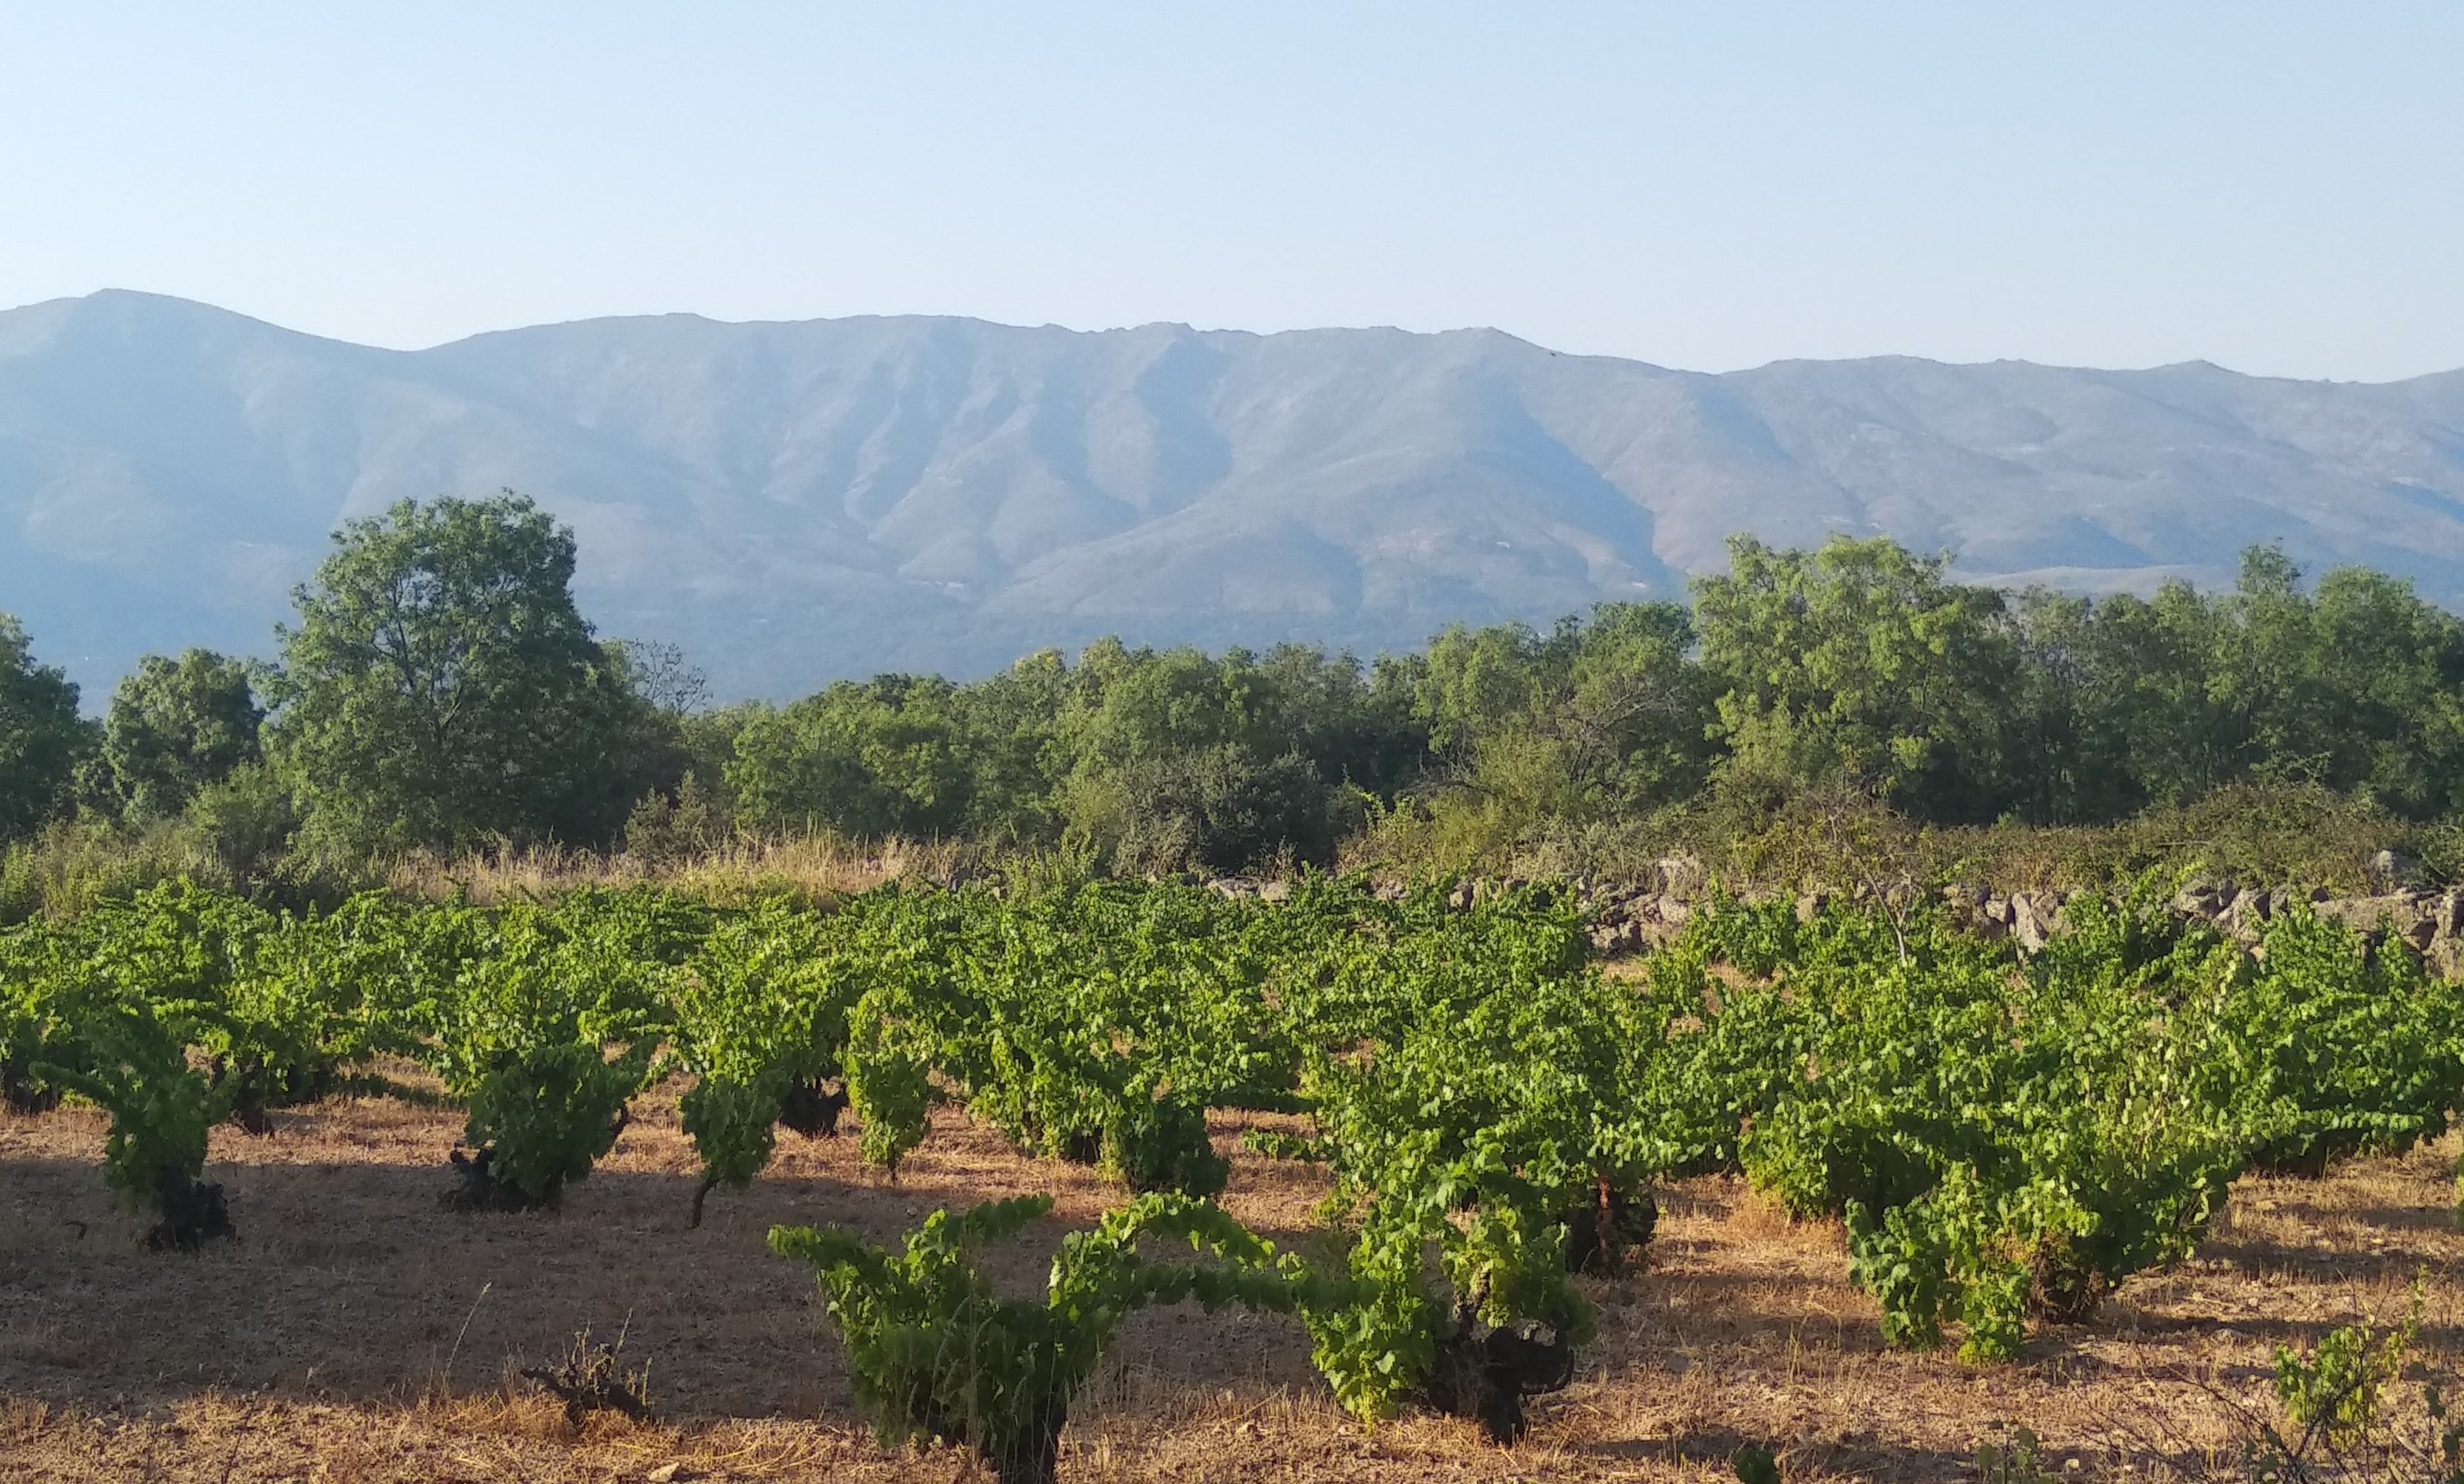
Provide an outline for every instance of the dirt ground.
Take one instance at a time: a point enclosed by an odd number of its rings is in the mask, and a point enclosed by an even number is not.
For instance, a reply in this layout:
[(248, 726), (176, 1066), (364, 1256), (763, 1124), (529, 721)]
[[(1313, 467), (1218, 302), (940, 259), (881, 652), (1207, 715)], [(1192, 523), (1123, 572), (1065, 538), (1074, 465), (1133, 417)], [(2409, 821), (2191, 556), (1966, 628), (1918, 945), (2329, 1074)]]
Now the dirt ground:
[[(781, 1137), (778, 1161), (751, 1191), (714, 1193), (703, 1228), (686, 1229), (695, 1165), (668, 1094), (651, 1096), (601, 1168), (553, 1213), (470, 1215), (440, 1209), (458, 1115), (394, 1100), (341, 1100), (279, 1116), (272, 1137), (217, 1130), (208, 1175), (225, 1185), (240, 1238), (191, 1257), (148, 1253), (99, 1177), (103, 1120), (87, 1111), (0, 1119), (0, 1478), (15, 1481), (585, 1481), (965, 1479), (973, 1471), (958, 1453), (882, 1451), (855, 1419), (847, 1378), (806, 1270), (766, 1251), (772, 1223), (842, 1222), (887, 1240), (932, 1208), (1040, 1189), (1056, 1197), (1055, 1217), (997, 1254), (996, 1276), (1023, 1293), (1036, 1287), (1061, 1233), (1120, 1198), (1089, 1170), (1023, 1159), (949, 1111), (893, 1186), (866, 1172), (851, 1141)], [(2423, 1350), (2448, 1362), (2464, 1343), (2464, 1240), (2449, 1212), (2454, 1139), (2401, 1158), (2360, 1161), (2321, 1181), (2247, 1179), (2193, 1262), (2131, 1281), (2088, 1325), (2034, 1337), (2022, 1362), (1989, 1367), (1881, 1349), (1872, 1305), (1850, 1286), (1837, 1227), (1790, 1223), (1737, 1184), (1713, 1178), (1674, 1188), (1646, 1272), (1595, 1284), (1602, 1331), (1573, 1388), (1536, 1402), (1533, 1432), (1513, 1450), (1489, 1447), (1470, 1425), (1416, 1416), (1363, 1429), (1338, 1410), (1308, 1364), (1306, 1334), (1289, 1319), (1174, 1311), (1134, 1318), (1078, 1406), (1064, 1442), (1064, 1479), (1724, 1479), (1741, 1443), (1771, 1446), (1791, 1479), (1969, 1480), (1978, 1446), (2022, 1425), (2043, 1437), (2047, 1465), (2073, 1479), (2192, 1475), (2232, 1443), (2219, 1393), (2256, 1396), (2278, 1341), (2299, 1345), (2362, 1314), (2399, 1319), (2417, 1273), (2424, 1277)], [(515, 1371), (558, 1356), (583, 1328), (649, 1366), (655, 1424), (595, 1418), (579, 1433)], [(1236, 1168), (1225, 1205), (1286, 1245), (1309, 1241), (1316, 1172), (1246, 1154), (1232, 1116), (1216, 1129)]]

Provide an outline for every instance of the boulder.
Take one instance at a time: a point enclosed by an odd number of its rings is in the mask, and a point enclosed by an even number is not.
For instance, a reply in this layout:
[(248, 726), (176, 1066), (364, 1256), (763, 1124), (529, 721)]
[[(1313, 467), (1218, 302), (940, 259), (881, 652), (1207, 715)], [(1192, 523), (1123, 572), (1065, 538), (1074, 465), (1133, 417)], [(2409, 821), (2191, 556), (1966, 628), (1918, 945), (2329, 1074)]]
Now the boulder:
[(2030, 951), (2041, 950), (2052, 932), (2059, 904), (2049, 894), (2023, 892), (2012, 896), (2011, 932), (2023, 948)]
[(2435, 932), (2435, 918), (2423, 902), (2406, 893), (2368, 897), (2328, 900), (2318, 903), (2314, 909), (2321, 920), (2340, 923), (2374, 940), (2385, 934), (2406, 942), (2417, 949), (2426, 948)]

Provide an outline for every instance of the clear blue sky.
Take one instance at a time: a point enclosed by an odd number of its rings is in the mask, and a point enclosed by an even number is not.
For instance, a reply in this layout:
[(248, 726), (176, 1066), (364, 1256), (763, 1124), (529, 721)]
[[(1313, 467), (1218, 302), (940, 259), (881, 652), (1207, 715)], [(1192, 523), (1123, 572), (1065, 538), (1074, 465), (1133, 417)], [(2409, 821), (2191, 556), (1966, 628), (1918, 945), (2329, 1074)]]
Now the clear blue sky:
[(407, 347), (528, 322), (676, 309), (738, 319), (927, 311), (1091, 328), (1164, 319), (1265, 330), (1323, 324), (1492, 325), (1553, 346), (1705, 369), (1877, 352), (2133, 366), (2202, 358), (2252, 372), (2377, 380), (2464, 365), (2464, 3), (1871, 4), (1121, 5), (63, 4), (0, 4), (0, 304), (122, 286), (191, 296), (321, 334)]

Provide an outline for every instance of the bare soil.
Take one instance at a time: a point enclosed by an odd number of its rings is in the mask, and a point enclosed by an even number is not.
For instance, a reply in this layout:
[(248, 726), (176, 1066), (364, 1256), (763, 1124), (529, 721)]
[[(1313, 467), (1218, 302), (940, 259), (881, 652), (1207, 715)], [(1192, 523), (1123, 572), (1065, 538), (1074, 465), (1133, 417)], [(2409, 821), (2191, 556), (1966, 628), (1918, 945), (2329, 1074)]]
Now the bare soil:
[[(933, 1208), (1036, 1190), (1055, 1196), (1055, 1216), (992, 1257), (998, 1279), (1032, 1292), (1062, 1234), (1123, 1197), (1089, 1169), (1025, 1159), (948, 1111), (893, 1185), (864, 1170), (852, 1141), (781, 1136), (779, 1160), (751, 1190), (714, 1192), (702, 1227), (687, 1229), (697, 1168), (668, 1094), (644, 1098), (611, 1156), (553, 1212), (470, 1215), (441, 1209), (459, 1115), (402, 1101), (343, 1099), (276, 1115), (271, 1137), (217, 1129), (206, 1178), (222, 1183), (240, 1236), (192, 1255), (145, 1251), (143, 1218), (115, 1205), (100, 1177), (103, 1119), (78, 1108), (0, 1120), (0, 1480), (248, 1481), (959, 1479), (973, 1472), (959, 1453), (883, 1451), (863, 1428), (808, 1271), (767, 1252), (772, 1223), (840, 1222), (888, 1241)], [(2035, 1336), (2019, 1363), (1988, 1367), (1881, 1348), (1873, 1305), (1850, 1285), (1836, 1226), (1791, 1222), (1733, 1181), (1692, 1180), (1662, 1193), (1662, 1219), (1643, 1272), (1588, 1282), (1603, 1320), (1572, 1388), (1533, 1402), (1533, 1431), (1515, 1449), (1490, 1447), (1473, 1425), (1417, 1416), (1364, 1429), (1336, 1408), (1308, 1364), (1306, 1334), (1289, 1319), (1174, 1311), (1135, 1318), (1077, 1408), (1063, 1446), (1064, 1479), (1722, 1479), (1742, 1443), (1772, 1447), (1791, 1479), (1967, 1480), (1978, 1446), (2021, 1424), (2043, 1437), (2048, 1465), (2074, 1479), (2191, 1475), (2232, 1445), (2220, 1393), (2257, 1396), (2278, 1342), (2300, 1345), (2363, 1314), (2398, 1320), (2420, 1275), (2426, 1357), (2452, 1364), (2464, 1342), (2464, 1239), (2450, 1213), (2453, 1138), (2402, 1157), (2360, 1160), (2318, 1180), (2248, 1178), (2192, 1262), (2130, 1281), (2086, 1323)], [(565, 1355), (582, 1329), (649, 1367), (650, 1424), (600, 1413), (579, 1429), (517, 1372)], [(1215, 1129), (1235, 1168), (1226, 1207), (1283, 1244), (1313, 1241), (1317, 1173), (1247, 1154), (1229, 1115)]]

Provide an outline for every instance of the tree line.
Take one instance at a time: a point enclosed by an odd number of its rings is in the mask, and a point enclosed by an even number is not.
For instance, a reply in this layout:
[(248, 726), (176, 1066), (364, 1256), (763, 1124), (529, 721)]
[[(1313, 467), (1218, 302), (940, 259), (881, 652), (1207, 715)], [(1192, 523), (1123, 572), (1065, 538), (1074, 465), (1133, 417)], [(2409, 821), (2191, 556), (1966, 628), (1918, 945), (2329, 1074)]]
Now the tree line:
[(2252, 548), (2228, 592), (2170, 581), (2146, 598), (2003, 591), (1952, 579), (1947, 558), (1840, 536), (1808, 552), (1732, 537), (1727, 571), (1695, 579), (1689, 602), (1609, 602), (1543, 629), (1518, 622), (1447, 628), (1419, 651), (1361, 658), (1299, 644), (1210, 653), (1099, 641), (1073, 657), (1047, 648), (979, 681), (904, 674), (840, 683), (790, 703), (709, 706), (701, 680), (671, 647), (600, 639), (574, 603), (575, 537), (525, 498), (401, 502), (382, 517), (349, 523), (276, 633), (276, 662), (253, 663), (199, 650), (143, 659), (92, 721), (62, 670), (40, 663), (22, 625), (0, 615), (0, 842), (55, 828), (190, 831), (246, 878), (302, 861), (362, 863), (406, 853), (539, 844), (690, 854), (745, 835), (935, 838), (1081, 850), (1116, 872), (1227, 871), (1331, 860), (1340, 841), (1417, 823), (1478, 854), (1589, 828), (1638, 828), (1709, 806), (1768, 812), (1811, 790), (1846, 790), (1929, 823), (2096, 824), (2257, 780), (2300, 780), (2415, 821), (2464, 814), (2464, 624), (2393, 576), (2343, 567), (2308, 581), (2276, 547)]

